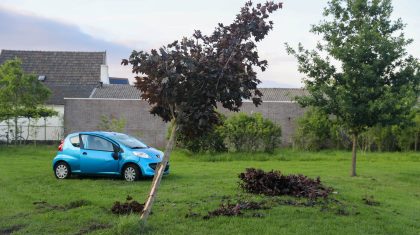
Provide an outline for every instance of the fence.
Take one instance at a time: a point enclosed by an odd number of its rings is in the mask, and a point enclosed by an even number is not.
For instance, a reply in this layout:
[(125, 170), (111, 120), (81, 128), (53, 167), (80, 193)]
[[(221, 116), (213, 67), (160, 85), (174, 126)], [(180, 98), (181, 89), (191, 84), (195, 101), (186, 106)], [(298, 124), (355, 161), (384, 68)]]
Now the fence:
[(46, 126), (38, 125), (30, 126), (28, 131), (28, 126), (22, 125), (18, 125), (18, 133), (19, 134), (15, 135), (15, 125), (6, 125), (2, 124), (0, 127), (0, 144), (5, 144), (10, 143), (16, 139), (19, 143), (24, 143), (28, 142), (39, 141), (47, 142), (56, 141), (63, 139), (64, 135), (64, 126), (50, 125)]

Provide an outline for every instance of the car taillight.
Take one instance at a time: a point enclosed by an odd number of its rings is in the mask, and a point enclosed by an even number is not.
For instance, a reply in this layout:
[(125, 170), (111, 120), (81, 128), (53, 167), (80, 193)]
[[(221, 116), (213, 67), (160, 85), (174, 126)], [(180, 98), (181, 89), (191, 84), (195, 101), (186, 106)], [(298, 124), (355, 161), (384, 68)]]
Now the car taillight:
[(64, 140), (61, 140), (60, 145), (58, 147), (58, 151), (62, 151), (63, 149)]

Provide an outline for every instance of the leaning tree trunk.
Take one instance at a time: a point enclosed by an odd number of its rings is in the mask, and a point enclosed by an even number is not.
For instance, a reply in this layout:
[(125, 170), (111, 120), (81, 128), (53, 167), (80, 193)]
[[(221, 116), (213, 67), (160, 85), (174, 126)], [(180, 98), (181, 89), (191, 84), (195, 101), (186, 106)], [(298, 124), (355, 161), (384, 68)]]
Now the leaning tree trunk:
[(175, 120), (171, 133), (170, 138), (167, 144), (162, 161), (161, 162), (157, 167), (155, 171), (155, 174), (153, 179), (152, 184), (147, 201), (146, 202), (140, 218), (141, 220), (146, 221), (151, 211), (153, 203), (156, 197), (159, 186), (165, 169), (170, 157), (170, 155), (172, 151), (176, 144), (176, 139), (177, 125)]
[(357, 144), (357, 134), (353, 134), (353, 139), (352, 156), (352, 162), (351, 177), (356, 176), (356, 160)]

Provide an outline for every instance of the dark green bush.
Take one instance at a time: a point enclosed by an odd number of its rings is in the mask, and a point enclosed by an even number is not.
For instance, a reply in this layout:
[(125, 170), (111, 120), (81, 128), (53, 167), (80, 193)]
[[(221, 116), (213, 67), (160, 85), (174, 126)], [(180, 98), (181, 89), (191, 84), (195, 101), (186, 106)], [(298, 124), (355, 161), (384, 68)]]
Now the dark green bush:
[(270, 120), (263, 117), (261, 113), (256, 113), (249, 116), (243, 113), (239, 113), (228, 118), (217, 130), (223, 138), (226, 145), (229, 151), (250, 152), (264, 151), (265, 152), (273, 152), (275, 148), (279, 146), (281, 142), (281, 127)]
[[(220, 114), (221, 123), (213, 128), (213, 130), (200, 136), (197, 136), (193, 138), (188, 137), (179, 132), (177, 136), (177, 146), (188, 150), (195, 153), (202, 152), (208, 152), (212, 153), (219, 152), (226, 152), (227, 149), (224, 143), (223, 138), (217, 130), (223, 124), (223, 120), (225, 120), (224, 116)], [(172, 123), (168, 130), (167, 137), (169, 137), (170, 131), (172, 127)]]
[(228, 150), (224, 144), (223, 139), (217, 131), (218, 130), (214, 130), (204, 135), (191, 139), (181, 135), (177, 137), (177, 142), (178, 146), (185, 148), (191, 151), (196, 153), (199, 152), (224, 152)]
[(331, 144), (332, 138), (332, 134), (335, 133), (337, 139), (341, 138), (339, 129), (333, 129), (333, 124), (329, 118), (327, 114), (318, 109), (313, 109), (308, 110), (303, 116), (297, 119), (296, 128), (293, 138), (294, 147), (305, 150), (312, 150), (316, 151), (328, 147), (328, 144)]

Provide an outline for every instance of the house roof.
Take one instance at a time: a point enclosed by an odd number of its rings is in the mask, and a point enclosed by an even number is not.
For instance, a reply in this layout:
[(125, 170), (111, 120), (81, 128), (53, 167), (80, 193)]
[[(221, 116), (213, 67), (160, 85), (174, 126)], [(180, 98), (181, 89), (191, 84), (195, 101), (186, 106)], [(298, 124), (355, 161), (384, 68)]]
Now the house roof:
[(141, 94), (139, 90), (135, 87), (130, 85), (122, 84), (114, 84), (110, 85), (103, 85), (94, 89), (90, 97), (91, 98), (96, 98), (115, 99), (141, 99), (140, 94)]
[[(119, 99), (141, 99), (139, 94), (141, 94), (139, 90), (133, 86), (127, 85), (113, 84), (115, 85), (104, 85), (100, 87), (95, 88), (90, 97), (91, 98)], [(262, 96), (263, 101), (276, 102), (289, 102), (293, 101), (294, 97), (307, 95), (307, 93), (304, 89), (298, 88), (261, 88), (259, 89), (263, 94), (263, 98)]]
[(87, 98), (100, 80), (101, 72), (101, 65), (106, 64), (106, 52), (78, 52), (56, 51), (32, 51), (10, 50), (2, 50), (0, 56), (0, 65), (9, 59), (18, 58), (22, 60), (22, 64), (23, 70), (27, 73), (32, 73), (38, 76), (44, 75), (46, 77), (43, 83), (52, 90), (52, 94), (47, 103), (50, 104), (64, 104), (64, 97), (75, 98)]
[(301, 88), (259, 88), (263, 95), (262, 100), (265, 101), (289, 102), (294, 100), (295, 97), (304, 96), (308, 95), (309, 93), (305, 90)]

